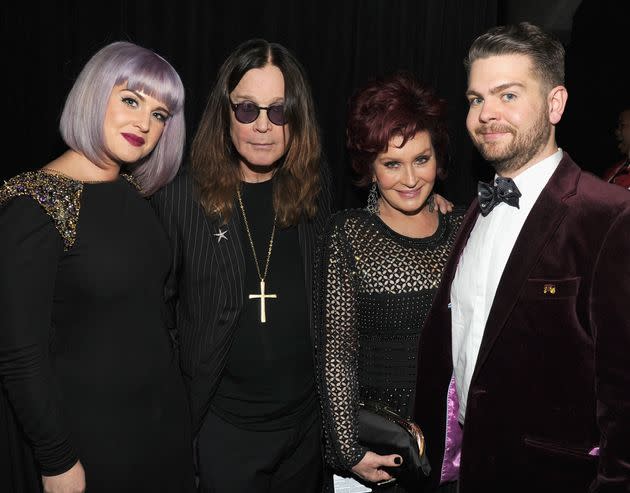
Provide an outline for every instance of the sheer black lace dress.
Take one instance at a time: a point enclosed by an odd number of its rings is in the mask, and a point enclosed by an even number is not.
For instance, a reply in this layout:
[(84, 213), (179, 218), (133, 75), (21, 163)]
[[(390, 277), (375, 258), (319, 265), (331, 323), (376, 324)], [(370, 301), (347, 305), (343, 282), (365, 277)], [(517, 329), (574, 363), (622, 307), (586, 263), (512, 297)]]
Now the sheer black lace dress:
[(438, 228), (432, 236), (418, 239), (402, 236), (385, 225), (378, 216), (364, 210), (350, 210), (334, 214), (327, 228), (319, 255), (317, 315), (318, 319), (317, 348), (318, 383), (321, 398), (326, 436), (326, 454), (329, 464), (338, 471), (348, 471), (361, 460), (367, 450), (358, 443), (358, 403), (362, 400), (380, 401), (406, 417), (412, 414), (411, 404), (416, 380), (416, 359), (419, 336), (463, 215), (461, 211), (440, 216)]

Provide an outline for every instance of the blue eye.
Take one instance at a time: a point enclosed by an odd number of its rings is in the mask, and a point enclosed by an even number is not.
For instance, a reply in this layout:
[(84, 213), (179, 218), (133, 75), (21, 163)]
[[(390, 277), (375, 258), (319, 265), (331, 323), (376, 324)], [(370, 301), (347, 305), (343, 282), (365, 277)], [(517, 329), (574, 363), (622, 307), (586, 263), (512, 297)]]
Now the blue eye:
[(123, 103), (129, 106), (134, 107), (138, 107), (138, 103), (137, 100), (131, 97), (123, 97), (122, 100)]
[(399, 163), (395, 161), (387, 161), (389, 162), (384, 162), (383, 165), (384, 166), (387, 168), (394, 168), (399, 166)]
[(159, 121), (163, 123), (164, 123), (169, 119), (169, 115), (165, 114), (161, 112), (155, 112), (151, 115)]
[(513, 100), (516, 99), (516, 95), (512, 93), (507, 93), (503, 95), (503, 99), (508, 102)]

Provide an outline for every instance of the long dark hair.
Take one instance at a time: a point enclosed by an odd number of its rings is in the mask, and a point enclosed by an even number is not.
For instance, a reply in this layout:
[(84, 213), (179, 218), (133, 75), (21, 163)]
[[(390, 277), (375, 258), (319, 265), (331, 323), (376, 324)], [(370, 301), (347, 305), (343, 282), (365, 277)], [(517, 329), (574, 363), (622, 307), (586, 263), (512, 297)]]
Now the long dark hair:
[(281, 45), (261, 39), (252, 39), (241, 44), (229, 55), (219, 70), (216, 81), (209, 95), (200, 125), (193, 139), (191, 150), (191, 168), (196, 182), (199, 201), (208, 215), (219, 216), (224, 223), (233, 214), (234, 202), (241, 179), (238, 154), (230, 137), (230, 115), (229, 96), (247, 71), (270, 64), (279, 68), (284, 77), (285, 93), (284, 100), (285, 114), (290, 133), (286, 153), (278, 164), (273, 177), (273, 201), (279, 225), (284, 227), (297, 224), (302, 216), (313, 217), (316, 212), (316, 199), (321, 187), (319, 175), (321, 145), (310, 87), (303, 68), (291, 52)]

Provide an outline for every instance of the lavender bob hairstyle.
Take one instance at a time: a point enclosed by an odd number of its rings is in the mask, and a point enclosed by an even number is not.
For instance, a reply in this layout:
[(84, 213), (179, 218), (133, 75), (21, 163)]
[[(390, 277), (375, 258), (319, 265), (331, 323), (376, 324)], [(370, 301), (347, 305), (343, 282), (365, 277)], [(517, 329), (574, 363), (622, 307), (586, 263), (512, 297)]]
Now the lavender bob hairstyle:
[(119, 41), (103, 47), (85, 65), (69, 93), (65, 103), (60, 123), (61, 137), (70, 148), (81, 153), (96, 164), (103, 164), (108, 154), (104, 137), (103, 125), (109, 99), (114, 86), (126, 83), (127, 89), (141, 92), (158, 100), (167, 106), (170, 116), (165, 123), (164, 131), (153, 151), (141, 161), (132, 165), (131, 171), (141, 186), (144, 195), (151, 194), (174, 178), (180, 166), (185, 142), (184, 89), (181, 79), (173, 67), (163, 58), (152, 51), (129, 42)]

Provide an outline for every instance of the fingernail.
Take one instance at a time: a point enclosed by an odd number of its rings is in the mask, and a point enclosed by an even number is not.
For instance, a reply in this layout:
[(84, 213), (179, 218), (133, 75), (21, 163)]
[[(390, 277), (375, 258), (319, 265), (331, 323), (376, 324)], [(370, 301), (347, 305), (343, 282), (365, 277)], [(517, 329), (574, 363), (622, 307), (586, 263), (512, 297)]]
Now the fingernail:
[(402, 464), (402, 458), (398, 456), (394, 458), (394, 460), (395, 464), (399, 465)]

